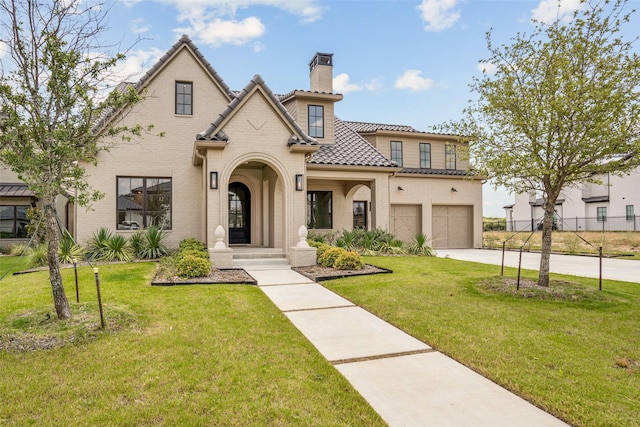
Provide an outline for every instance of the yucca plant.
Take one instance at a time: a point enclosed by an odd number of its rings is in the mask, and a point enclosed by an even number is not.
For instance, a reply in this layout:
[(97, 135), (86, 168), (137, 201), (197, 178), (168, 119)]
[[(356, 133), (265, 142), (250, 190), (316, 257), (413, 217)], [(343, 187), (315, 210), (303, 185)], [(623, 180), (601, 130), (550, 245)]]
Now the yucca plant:
[(106, 242), (105, 251), (104, 249), (103, 255), (100, 259), (107, 261), (131, 261), (133, 258), (133, 252), (131, 247), (127, 239), (121, 235), (116, 235), (111, 236)]
[(80, 245), (78, 245), (69, 233), (65, 232), (60, 240), (59, 247), (59, 258), (60, 262), (68, 264), (73, 263), (74, 259), (81, 259), (83, 255), (83, 251)]
[(350, 231), (344, 230), (341, 236), (336, 241), (336, 246), (341, 247), (348, 251), (354, 251), (356, 244), (356, 239), (357, 233), (354, 231)]
[(413, 244), (408, 249), (409, 253), (416, 255), (435, 256), (435, 254), (431, 246), (428, 245), (429, 239), (422, 233), (420, 233), (415, 236)]
[(142, 252), (145, 246), (145, 238), (143, 230), (139, 230), (132, 234), (129, 238), (129, 243), (133, 252), (135, 258), (142, 258)]
[(88, 259), (93, 260), (103, 259), (107, 250), (107, 242), (113, 237), (113, 232), (109, 229), (105, 227), (101, 227), (95, 232), (88, 242), (85, 254)]
[(168, 250), (164, 242), (166, 235), (165, 231), (155, 226), (151, 226), (145, 231), (143, 242), (142, 249), (139, 253), (142, 259), (157, 259), (168, 254)]
[(35, 268), (44, 266), (48, 264), (48, 251), (47, 244), (43, 243), (36, 246), (27, 254), (28, 260), (28, 264), (30, 268)]

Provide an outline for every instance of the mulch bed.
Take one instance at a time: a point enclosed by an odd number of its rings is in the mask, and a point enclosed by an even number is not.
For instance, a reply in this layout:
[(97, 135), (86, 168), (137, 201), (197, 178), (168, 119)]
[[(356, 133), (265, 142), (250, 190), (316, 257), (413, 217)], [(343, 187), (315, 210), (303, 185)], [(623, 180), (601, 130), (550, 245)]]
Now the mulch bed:
[(245, 284), (256, 285), (258, 282), (243, 269), (223, 269), (225, 270), (212, 269), (209, 275), (210, 276), (188, 279), (177, 277), (165, 278), (156, 276), (151, 283), (152, 286), (171, 286), (178, 285), (201, 284)]
[(292, 267), (293, 270), (316, 282), (346, 277), (364, 275), (387, 273), (391, 273), (393, 271), (366, 264), (361, 270), (341, 270), (330, 267), (326, 267), (319, 265), (304, 267)]

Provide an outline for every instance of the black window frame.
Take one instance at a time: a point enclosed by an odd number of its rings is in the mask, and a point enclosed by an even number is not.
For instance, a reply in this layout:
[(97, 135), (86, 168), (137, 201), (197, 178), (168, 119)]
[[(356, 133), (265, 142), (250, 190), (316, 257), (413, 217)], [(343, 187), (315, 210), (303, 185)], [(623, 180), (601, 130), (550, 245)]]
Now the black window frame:
[[(27, 215), (27, 210), (33, 207), (32, 205), (2, 205), (0, 207), (5, 208), (9, 208), (12, 212), (11, 217), (4, 218), (0, 218), (0, 221), (12, 221), (12, 230), (9, 235), (4, 235), (0, 234), (0, 238), (5, 239), (25, 239), (28, 237), (27, 226), (31, 222)], [(18, 208), (24, 209), (24, 220), (21, 220), (18, 216)], [(18, 227), (21, 223), (24, 227)]]
[(445, 144), (445, 170), (457, 170), (457, 160), (456, 145), (452, 144)]
[(626, 221), (633, 221), (635, 218), (634, 205), (626, 205), (625, 207), (625, 211)]
[[(395, 140), (391, 140), (390, 143), (390, 157), (392, 161), (395, 161), (401, 168), (403, 165), (403, 145), (402, 141)], [(399, 157), (398, 155), (399, 152)]]
[[(324, 138), (325, 133), (324, 124), (325, 123), (324, 116), (324, 106), (322, 105), (309, 104), (307, 109), (308, 117), (308, 128), (309, 136), (315, 138)], [(320, 121), (320, 125), (316, 125), (318, 118)], [(318, 115), (318, 111), (321, 113)]]
[[(185, 81), (175, 81), (175, 114), (183, 116), (193, 116), (193, 82)], [(188, 102), (181, 102), (180, 96), (185, 96), (185, 95), (189, 97)], [(187, 86), (190, 88), (190, 93), (187, 94), (180, 90)], [(189, 112), (185, 112), (183, 108), (188, 105)], [(183, 107), (181, 112), (179, 109), (179, 106)]]
[[(333, 191), (307, 191), (307, 226), (309, 229), (328, 230), (333, 229)], [(321, 226), (318, 226), (318, 220), (317, 207), (318, 199), (322, 199), (328, 195), (329, 197), (328, 202), (328, 227), (323, 226), (324, 224), (320, 224)], [(322, 215), (326, 217), (326, 214)]]
[(596, 211), (597, 221), (600, 222), (606, 222), (607, 220), (607, 208), (606, 206), (602, 207), (596, 207)]
[[(135, 230), (148, 227), (155, 224), (148, 224), (147, 220), (150, 210), (148, 206), (149, 196), (147, 180), (168, 180), (169, 207), (168, 211), (168, 227), (158, 227), (164, 230), (172, 230), (173, 222), (173, 180), (171, 177), (151, 176), (116, 176), (116, 230), (120, 231)], [(142, 180), (141, 191), (142, 204), (141, 219), (141, 224), (132, 225), (132, 221), (128, 221), (125, 212), (122, 222), (120, 219), (120, 213), (127, 211), (119, 209), (119, 201), (121, 196), (120, 191), (120, 180)], [(130, 191), (134, 191), (131, 184), (129, 184)], [(157, 183), (158, 186), (165, 183)]]
[[(353, 229), (361, 229), (368, 230), (368, 201), (361, 201), (353, 200)], [(356, 215), (356, 205), (360, 205), (362, 208), (362, 215)], [(358, 224), (357, 218), (361, 216), (362, 218), (361, 224), (362, 225)]]
[[(429, 143), (419, 143), (419, 156), (420, 168), (423, 169), (431, 169), (431, 144)], [(428, 162), (427, 164), (427, 159), (423, 158), (423, 154), (428, 152)], [(424, 151), (423, 152), (423, 147), (428, 148), (428, 150)]]

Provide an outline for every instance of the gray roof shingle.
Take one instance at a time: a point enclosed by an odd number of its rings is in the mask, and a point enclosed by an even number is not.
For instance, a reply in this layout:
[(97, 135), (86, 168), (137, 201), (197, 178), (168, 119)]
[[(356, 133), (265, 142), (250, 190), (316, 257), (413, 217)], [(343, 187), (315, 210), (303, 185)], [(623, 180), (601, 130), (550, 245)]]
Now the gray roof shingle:
[(335, 144), (322, 145), (318, 151), (312, 155), (311, 164), (362, 166), (393, 167), (398, 167), (397, 163), (388, 159), (358, 133), (337, 117), (335, 117), (334, 125), (335, 131)]
[(34, 197), (34, 193), (30, 190), (26, 184), (17, 183), (13, 184), (9, 183), (0, 185), (0, 197)]
[(373, 123), (353, 121), (345, 121), (345, 124), (357, 132), (362, 133), (368, 133), (375, 132), (379, 130), (393, 131), (414, 132), (419, 132), (414, 128), (410, 126), (406, 125), (386, 124)]

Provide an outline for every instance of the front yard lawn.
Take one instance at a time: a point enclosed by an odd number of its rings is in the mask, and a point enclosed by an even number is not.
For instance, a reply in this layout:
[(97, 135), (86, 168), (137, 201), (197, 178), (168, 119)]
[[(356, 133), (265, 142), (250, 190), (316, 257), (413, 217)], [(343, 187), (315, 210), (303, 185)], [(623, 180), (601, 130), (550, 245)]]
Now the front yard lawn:
[[(52, 330), (64, 339), (66, 346), (37, 351), (0, 350), (0, 425), (224, 425), (228, 426), (267, 425), (288, 425), (373, 426), (385, 424), (352, 387), (317, 351), (257, 287), (242, 285), (203, 285), (164, 287), (148, 286), (156, 266), (152, 262), (99, 266), (106, 321), (120, 329), (105, 332), (93, 329), (83, 331), (69, 321), (65, 326), (55, 321), (47, 272), (5, 277), (0, 283), (0, 349), (16, 333), (30, 333), (36, 346), (52, 341), (46, 335)], [(94, 276), (89, 267), (80, 270), (80, 304), (75, 303), (73, 269), (63, 270), (63, 278), (76, 320), (90, 313), (90, 325), (99, 325)]]
[[(500, 277), (500, 267), (440, 258), (406, 257), (366, 257), (367, 263), (393, 270), (393, 274), (346, 278), (322, 283), (327, 287), (514, 392), (573, 425), (580, 426), (640, 426), (640, 284), (605, 281), (603, 293), (597, 292), (597, 280), (563, 276), (562, 279), (582, 285), (586, 290), (564, 299), (524, 297), (495, 292), (479, 284), (486, 279)], [(516, 277), (515, 269), (506, 269), (506, 275)], [(538, 273), (528, 272), (525, 277), (536, 278)]]

